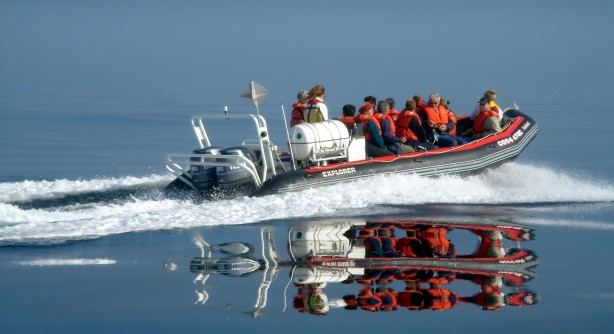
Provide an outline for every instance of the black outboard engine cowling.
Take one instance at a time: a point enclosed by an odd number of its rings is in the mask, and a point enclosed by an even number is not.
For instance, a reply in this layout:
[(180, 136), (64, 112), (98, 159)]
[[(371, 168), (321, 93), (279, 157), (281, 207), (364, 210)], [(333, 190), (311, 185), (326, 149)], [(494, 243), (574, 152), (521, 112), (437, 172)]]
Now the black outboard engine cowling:
[[(218, 166), (216, 170), (217, 178), (217, 183), (220, 189), (241, 189), (246, 188), (252, 189), (256, 188), (251, 175), (245, 168), (235, 167)], [(247, 158), (256, 165), (257, 163), (257, 158), (255, 153), (249, 148), (240, 146), (227, 148), (220, 151), (220, 155), (239, 155)]]
[[(201, 191), (208, 191), (217, 185), (217, 180), (216, 169), (215, 167), (191, 165), (190, 168), (191, 181), (194, 186)], [(221, 147), (213, 146), (208, 147), (199, 149), (193, 151), (193, 153), (198, 154), (209, 154), (218, 155), (222, 149)], [(202, 158), (195, 157), (191, 157), (189, 161), (202, 162)]]

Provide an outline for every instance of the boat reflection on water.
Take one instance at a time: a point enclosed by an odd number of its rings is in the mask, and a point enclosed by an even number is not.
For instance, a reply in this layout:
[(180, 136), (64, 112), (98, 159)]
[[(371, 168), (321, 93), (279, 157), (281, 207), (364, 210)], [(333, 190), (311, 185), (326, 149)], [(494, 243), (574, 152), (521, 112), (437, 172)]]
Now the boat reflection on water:
[[(197, 285), (197, 304), (206, 304), (208, 300), (207, 281), (211, 275), (245, 276), (261, 272), (262, 278), (254, 311), (249, 314), (258, 317), (266, 306), (269, 288), (282, 270), (287, 268), (290, 281), (285, 288), (297, 289), (291, 305), (300, 312), (317, 315), (327, 315), (332, 308), (373, 312), (404, 310), (441, 310), (452, 309), (462, 304), (474, 304), (485, 310), (497, 310), (504, 306), (525, 306), (539, 302), (539, 295), (523, 286), (537, 275), (531, 269), (539, 264), (537, 256), (531, 251), (521, 247), (521, 242), (535, 239), (534, 228), (507, 222), (462, 222), (416, 221), (393, 219), (346, 219), (342, 220), (310, 222), (297, 226), (286, 227), (288, 256), (280, 257), (273, 236), (274, 226), (260, 228), (260, 249), (257, 257), (255, 245), (244, 242), (229, 242), (212, 246), (201, 237), (193, 239), (201, 254), (190, 261), (189, 270), (197, 275), (193, 282)], [(333, 284), (346, 285), (352, 292), (330, 297), (327, 292)], [(465, 252), (451, 238), (464, 237), (471, 245), (471, 251)], [(169, 271), (181, 266), (168, 258), (163, 265)], [(467, 292), (458, 292), (466, 289), (467, 285), (474, 287)]]

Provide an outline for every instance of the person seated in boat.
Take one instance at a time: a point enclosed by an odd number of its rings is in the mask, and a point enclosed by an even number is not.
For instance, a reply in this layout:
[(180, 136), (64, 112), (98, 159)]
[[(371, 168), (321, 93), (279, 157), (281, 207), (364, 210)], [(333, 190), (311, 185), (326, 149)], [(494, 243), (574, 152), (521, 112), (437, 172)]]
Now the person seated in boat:
[(426, 108), (426, 103), (424, 103), (424, 100), (418, 95), (416, 95), (411, 98), (416, 102), (416, 112), (420, 118), (421, 123), (425, 125), (426, 125), (426, 115), (424, 111), (425, 106)]
[(363, 124), (363, 131), (366, 141), (366, 152), (369, 157), (378, 157), (394, 155), (396, 154), (390, 151), (389, 151), (383, 139), (379, 121), (374, 116), (374, 105), (369, 102), (365, 102), (359, 110), (360, 114), (360, 118)]
[(439, 93), (435, 92), (430, 94), (429, 99), (429, 104), (425, 107), (425, 111), (427, 119), (427, 126), (433, 130), (435, 145), (442, 147), (449, 147), (466, 144), (467, 142), (460, 137), (451, 134), (448, 132), (454, 128), (454, 124), (450, 118), (447, 111), (440, 103), (440, 97)]
[(316, 85), (309, 91), (308, 96), (308, 100), (303, 111), (303, 115), (305, 122), (312, 123), (322, 122), (323, 121), (328, 120), (328, 111), (327, 107), (324, 103), (325, 93), (325, 89), (323, 85)]
[(440, 104), (444, 107), (448, 114), (449, 119), (451, 120), (454, 125), (455, 126), (451, 128), (449, 132), (450, 134), (455, 135), (457, 134), (457, 119), (456, 115), (453, 110), (452, 111), (449, 107), (450, 101), (446, 99), (442, 98), (440, 100)]
[(487, 98), (481, 98), (478, 104), (480, 108), (480, 112), (477, 114), (472, 127), (464, 132), (462, 135), (465, 136), (471, 136), (475, 139), (479, 139), (489, 135), (497, 133), (502, 131), (498, 118), (500, 113), (496, 107), (492, 108), (490, 102)]
[(401, 112), (395, 109), (396, 105), (395, 100), (391, 97), (389, 97), (385, 100), (389, 103), (390, 107), (389, 111), (389, 115), (395, 123), (395, 125), (398, 119), (398, 116), (400, 113)]
[[(501, 122), (503, 116), (502, 109), (497, 105), (496, 100), (497, 96), (496, 95), (496, 90), (492, 89), (490, 89), (484, 92), (483, 98), (485, 98), (489, 100), (491, 102), (489, 102), (491, 109), (496, 109), (499, 113), (498, 117), (498, 121)], [(479, 103), (477, 103), (470, 117), (471, 120), (474, 121), (481, 110)]]
[(300, 124), (305, 122), (303, 112), (305, 109), (305, 105), (308, 100), (308, 91), (302, 90), (297, 93), (297, 102), (292, 105), (293, 109), (291, 115), (290, 127)]
[(373, 106), (376, 106), (377, 104), (377, 99), (373, 96), (369, 95), (369, 96), (364, 97), (363, 102), (369, 102), (373, 104)]
[(384, 142), (389, 150), (397, 155), (400, 154), (413, 152), (416, 150), (411, 146), (405, 144), (408, 138), (404, 137), (397, 137), (396, 134), (395, 123), (392, 119), (389, 114), (390, 108), (389, 102), (383, 100), (378, 103), (379, 118), (377, 117), (380, 122), (380, 125)]
[(406, 139), (405, 145), (411, 146), (417, 151), (423, 151), (433, 149), (436, 147), (427, 141), (427, 137), (416, 110), (417, 105), (415, 99), (408, 99), (405, 104), (405, 108), (400, 113), (397, 120), (396, 129), (396, 135), (399, 137), (405, 137)]
[(356, 109), (354, 105), (348, 104), (347, 104), (343, 106), (342, 111), (342, 116), (336, 119), (342, 122), (347, 127), (349, 132), (351, 133), (355, 124), (356, 124), (355, 117), (355, 113)]

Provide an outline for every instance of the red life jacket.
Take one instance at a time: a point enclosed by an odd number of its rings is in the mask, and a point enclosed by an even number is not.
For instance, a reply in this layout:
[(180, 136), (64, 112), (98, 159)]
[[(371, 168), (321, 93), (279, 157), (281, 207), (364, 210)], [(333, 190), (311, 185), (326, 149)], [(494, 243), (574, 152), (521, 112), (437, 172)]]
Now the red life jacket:
[(415, 310), (422, 309), (424, 306), (424, 299), (422, 291), (411, 290), (407, 290), (398, 293), (398, 304), (405, 307)]
[(455, 135), (457, 134), (456, 127), (457, 122), (457, 118), (454, 112), (450, 109), (446, 108), (446, 109), (448, 112), (448, 117), (453, 123), (455, 125), (453, 129), (449, 131), (450, 134)]
[(440, 125), (445, 124), (447, 127), (449, 120), (448, 113), (445, 107), (439, 104), (437, 110), (431, 105), (424, 107), (427, 116), (427, 120), (431, 121), (436, 125), (431, 127), (436, 128)]
[(472, 231), (480, 237), (480, 244), (478, 245), (478, 249), (474, 252), (473, 257), (480, 258), (486, 257), (488, 251), (492, 248), (501, 248), (501, 239), (493, 239), (489, 237), (485, 234), (478, 230)]
[(381, 310), (388, 311), (397, 309), (398, 302), (397, 297), (395, 293), (391, 291), (383, 291), (385, 292), (381, 292), (377, 293), (377, 296), (381, 298), (380, 299), (382, 302)]
[(412, 119), (415, 118), (420, 124), (420, 118), (416, 112), (412, 112), (406, 109), (399, 114), (397, 121), (396, 135), (399, 137), (405, 137), (411, 140), (418, 140), (418, 136), (409, 127)]
[(395, 122), (395, 126), (398, 121), (398, 116), (400, 115), (400, 111), (396, 110), (391, 108), (389, 111), (389, 115), (393, 120)]
[(499, 112), (498, 114), (498, 110), (495, 106), (490, 108), (495, 108), (488, 111), (480, 111), (477, 115), (474, 122), (473, 127), (474, 134), (475, 133), (481, 133), (484, 131), (483, 128), (484, 123), (487, 117), (492, 116), (497, 117), (498, 119)]
[(418, 236), (427, 242), (427, 244), (433, 253), (437, 255), (447, 255), (449, 251), (450, 247), (450, 241), (446, 238), (447, 230), (444, 228), (430, 228), (418, 231)]
[(345, 124), (348, 129), (351, 130), (355, 124), (356, 123), (355, 120), (353, 116), (342, 116), (337, 119), (338, 120)]
[(456, 305), (457, 296), (447, 289), (439, 288), (434, 288), (436, 289), (431, 288), (426, 290), (426, 291), (432, 298), (426, 308), (433, 310), (440, 310), (449, 309)]
[(363, 132), (366, 139), (367, 140), (372, 140), (372, 136), (371, 135), (367, 130), (367, 125), (369, 120), (372, 120), (376, 125), (379, 131), (380, 136), (381, 134), (381, 127), (379, 122), (377, 118), (374, 116), (369, 117), (363, 116), (363, 120), (362, 118), (363, 124)]
[(412, 237), (405, 237), (399, 239), (396, 244), (396, 248), (397, 250), (400, 254), (400, 256), (407, 257), (418, 257), (418, 256), (414, 249), (412, 244), (410, 243), (413, 239), (415, 245), (417, 246), (422, 244), (422, 243), (418, 238)]
[(392, 119), (389, 114), (381, 114), (381, 116), (377, 118), (381, 121), (387, 119), (390, 125), (392, 134), (396, 136), (396, 132), (395, 123)]
[(305, 108), (305, 105), (300, 102), (296, 102), (298, 103), (293, 104), (293, 108), (291, 116), (290, 128), (298, 124), (304, 123), (305, 121), (303, 117), (303, 112)]

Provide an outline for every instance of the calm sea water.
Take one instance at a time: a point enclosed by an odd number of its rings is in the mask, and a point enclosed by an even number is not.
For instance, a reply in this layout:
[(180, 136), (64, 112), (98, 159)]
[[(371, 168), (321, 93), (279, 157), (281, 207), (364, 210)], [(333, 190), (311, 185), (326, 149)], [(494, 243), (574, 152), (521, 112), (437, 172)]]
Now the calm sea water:
[[(52, 327), (65, 332), (147, 331), (152, 332), (224, 331), (242, 329), (252, 332), (282, 331), (347, 330), (348, 326), (373, 330), (410, 324), (412, 329), (456, 328), (470, 322), (472, 332), (544, 332), (610, 332), (614, 290), (605, 278), (614, 273), (607, 259), (614, 234), (614, 151), (608, 143), (614, 117), (611, 111), (614, 47), (611, 41), (613, 4), (604, 1), (486, 2), (353, 2), (278, 3), (274, 1), (220, 3), (148, 1), (119, 2), (97, 1), (3, 1), (0, 5), (0, 219), (0, 329), (4, 332), (40, 332)], [(396, 98), (398, 108), (408, 97), (439, 91), (458, 114), (468, 113), (485, 89), (496, 88), (500, 106), (516, 103), (539, 123), (540, 133), (515, 162), (475, 177), (426, 179), (413, 176), (380, 177), (348, 185), (289, 194), (202, 204), (165, 198), (158, 191), (173, 179), (161, 168), (165, 153), (187, 153), (198, 146), (188, 124), (193, 114), (221, 112), (226, 105), (232, 114), (255, 111), (238, 96), (250, 80), (256, 80), (270, 91), (261, 109), (268, 122), (273, 141), (282, 147), (285, 140), (280, 105), (288, 112), (298, 90), (324, 83), (330, 113), (336, 117), (345, 103), (359, 105), (365, 95)], [(202, 285), (185, 265), (201, 252), (194, 240), (200, 238), (213, 245), (228, 242), (247, 242), (258, 246), (261, 227), (274, 231), (277, 248), (284, 251), (289, 228), (325, 218), (354, 221), (393, 216), (411, 220), (507, 222), (535, 227), (537, 239), (522, 244), (540, 257), (535, 276), (522, 287), (539, 293), (541, 300), (535, 305), (488, 311), (467, 303), (442, 312), (401, 310), (375, 313), (340, 308), (331, 302), (361, 289), (359, 284), (330, 283), (325, 289), (332, 307), (324, 318), (300, 312), (291, 304), (297, 290), (290, 280), (290, 267), (282, 268), (270, 284), (266, 306), (256, 310), (263, 271), (240, 277), (213, 275)], [(479, 291), (477, 285), (460, 280), (449, 287), (467, 297)], [(219, 129), (219, 144), (229, 146), (243, 134)], [(176, 259), (177, 271), (163, 270), (166, 258)], [(268, 316), (252, 319), (255, 310)], [(404, 289), (400, 282), (393, 282), (395, 290)], [(210, 298), (202, 304), (203, 290)], [(473, 238), (463, 242), (473, 247)]]

